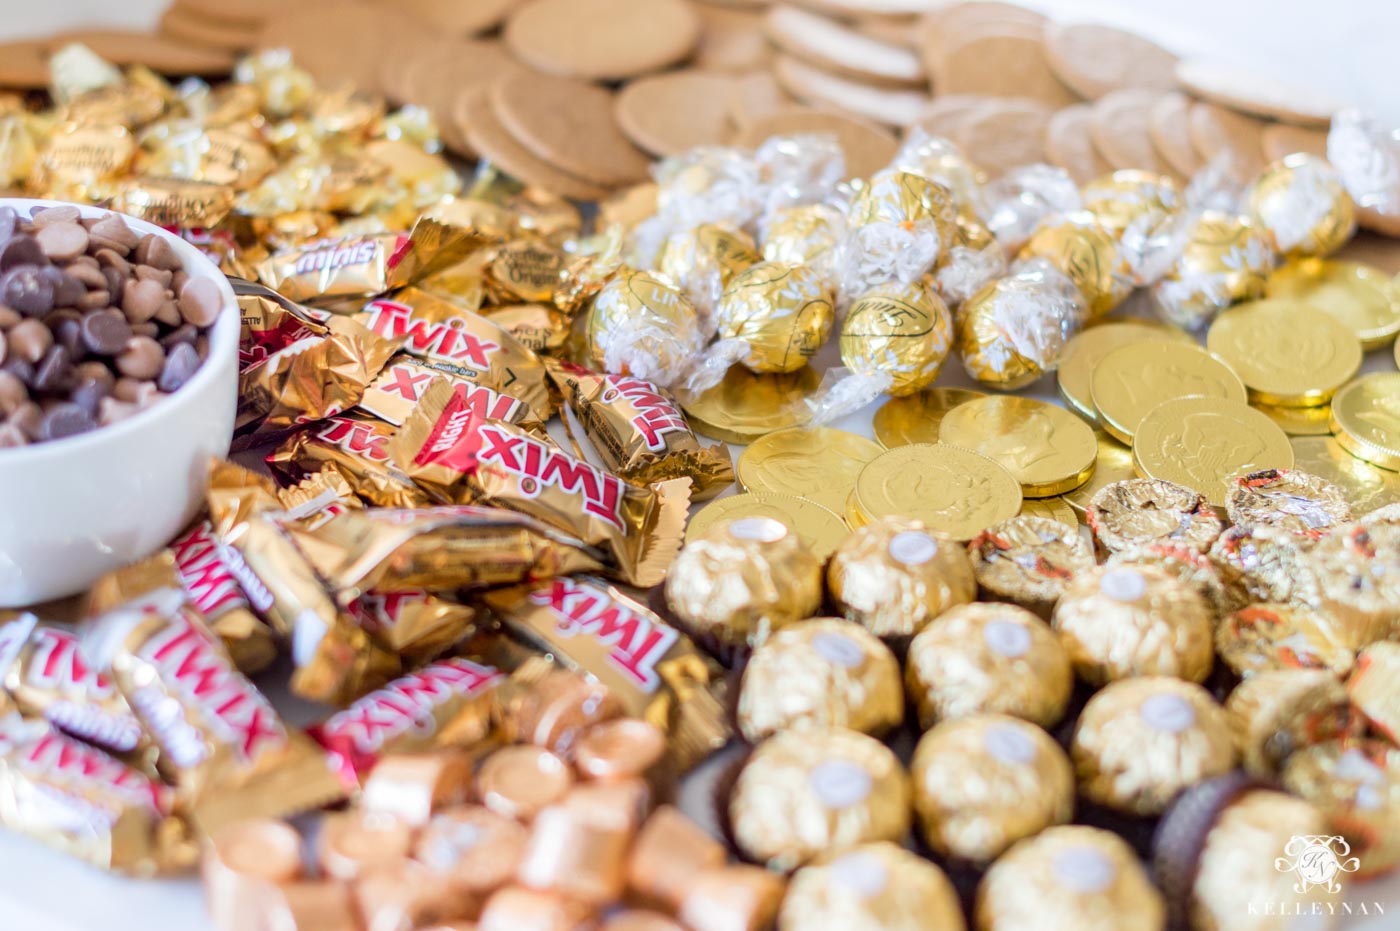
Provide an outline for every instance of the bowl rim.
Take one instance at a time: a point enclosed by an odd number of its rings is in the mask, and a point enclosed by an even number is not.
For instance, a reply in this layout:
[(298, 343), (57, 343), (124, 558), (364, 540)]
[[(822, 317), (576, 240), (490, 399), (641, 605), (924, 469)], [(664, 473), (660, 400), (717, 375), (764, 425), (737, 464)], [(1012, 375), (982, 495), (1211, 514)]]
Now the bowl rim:
[(177, 234), (144, 220), (101, 206), (54, 200), (0, 197), (0, 207), (10, 206), (26, 217), (33, 209), (42, 207), (71, 206), (78, 208), (84, 217), (118, 214), (137, 232), (157, 234), (166, 240), (176, 252), (187, 275), (212, 279), (220, 291), (223, 307), (210, 330), (209, 352), (191, 379), (165, 399), (113, 424), (69, 437), (0, 450), (0, 470), (11, 465), (31, 465), (42, 459), (94, 451), (104, 443), (143, 431), (165, 412), (171, 412), (172, 405), (192, 405), (202, 391), (218, 378), (220, 366), (212, 362), (227, 352), (232, 360), (236, 374), (239, 321), (237, 300), (226, 275), (200, 250)]

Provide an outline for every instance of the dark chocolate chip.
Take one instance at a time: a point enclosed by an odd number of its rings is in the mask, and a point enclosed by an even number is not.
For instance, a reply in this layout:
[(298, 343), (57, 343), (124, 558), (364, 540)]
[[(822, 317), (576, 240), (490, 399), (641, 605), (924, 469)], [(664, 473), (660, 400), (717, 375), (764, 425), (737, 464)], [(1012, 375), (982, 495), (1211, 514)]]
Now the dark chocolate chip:
[(70, 396), (70, 400), (84, 409), (95, 418), (97, 418), (102, 400), (111, 396), (113, 382), (94, 378), (84, 378), (73, 389)]
[(158, 382), (159, 389), (167, 393), (176, 391), (186, 383), (200, 365), (200, 359), (193, 346), (187, 343), (181, 343), (171, 349), (165, 360)]
[(105, 356), (113, 356), (123, 351), (127, 342), (133, 335), (131, 328), (124, 315), (117, 311), (109, 309), (92, 312), (85, 316), (81, 324), (82, 339), (88, 350), (95, 354)]
[(52, 325), (52, 331), (56, 342), (67, 350), (71, 359), (76, 362), (85, 357), (88, 353), (82, 334), (81, 317), (75, 316), (65, 316)]
[(97, 427), (96, 419), (79, 405), (69, 402), (55, 404), (44, 415), (39, 430), (40, 438), (44, 440), (54, 440), (90, 431)]
[(111, 301), (113, 305), (120, 305), (124, 294), (125, 283), (129, 280), (119, 269), (107, 266), (100, 269), (105, 278)]
[(69, 351), (62, 345), (54, 345), (48, 351), (37, 367), (33, 383), (33, 387), (41, 391), (53, 393), (68, 390), (72, 385), (73, 366)]
[(54, 305), (58, 307), (73, 307), (85, 296), (87, 290), (83, 282), (54, 266), (47, 266), (42, 269), (43, 274), (52, 286), (54, 294)]
[(199, 334), (198, 328), (191, 324), (183, 324), (159, 338), (159, 342), (168, 350), (178, 344), (185, 343), (193, 345)]
[(9, 269), (0, 276), (0, 302), (24, 314), (36, 317), (45, 314), (54, 307), (54, 292), (52, 283), (46, 279), (39, 265), (21, 265)]
[(33, 236), (25, 233), (20, 233), (10, 237), (0, 249), (0, 271), (6, 271), (22, 265), (48, 265), (48, 259)]
[(27, 386), (32, 383), (34, 376), (34, 367), (32, 363), (10, 352), (7, 358), (0, 366), (0, 371), (6, 371), (13, 375)]

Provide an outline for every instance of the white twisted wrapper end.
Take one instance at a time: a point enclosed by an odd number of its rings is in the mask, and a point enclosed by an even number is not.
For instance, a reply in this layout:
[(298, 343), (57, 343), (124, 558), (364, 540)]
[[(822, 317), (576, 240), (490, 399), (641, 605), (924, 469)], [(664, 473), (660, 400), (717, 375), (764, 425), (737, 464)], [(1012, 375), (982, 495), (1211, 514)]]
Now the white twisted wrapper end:
[(848, 231), (835, 248), (834, 269), (838, 291), (838, 309), (843, 310), (851, 301), (879, 285), (894, 282), (909, 284), (919, 279), (932, 268), (940, 254), (941, 242), (935, 224), (931, 221), (918, 223), (913, 230), (889, 221), (877, 221)]
[(1354, 109), (1339, 111), (1333, 118), (1327, 140), (1327, 159), (1340, 174), (1344, 185), (1358, 208), (1384, 218), (1387, 225), (1400, 229), (1400, 127), (1385, 127), (1376, 119)]
[(1139, 287), (1151, 286), (1166, 275), (1184, 251), (1200, 215), (1200, 211), (1187, 209), (1163, 217), (1146, 214), (1137, 218), (1127, 226), (1120, 239), (1120, 253), (1128, 269), (1129, 278)]
[(1242, 213), (1244, 209), (1244, 185), (1239, 167), (1238, 160), (1231, 150), (1227, 149), (1220, 152), (1190, 179), (1184, 192), (1184, 199), (1188, 209), (1197, 211), (1211, 209), (1234, 214)]
[(1012, 170), (981, 189), (977, 205), (978, 214), (998, 241), (1009, 254), (1019, 250), (1045, 218), (1054, 214), (1069, 212), (1083, 208), (1083, 200), (1078, 186), (1066, 171), (1044, 164), (1033, 164)]
[(935, 273), (935, 285), (940, 295), (951, 308), (961, 304), (992, 280), (1002, 277), (1007, 273), (1008, 267), (1006, 256), (999, 244), (994, 243), (981, 250), (959, 245), (948, 250), (948, 261)]
[(781, 208), (822, 202), (830, 197), (845, 174), (844, 152), (835, 136), (825, 133), (776, 136), (770, 137), (759, 146), (754, 157), (762, 187), (760, 221)]
[(713, 343), (706, 350), (693, 360), (679, 383), (679, 390), (692, 395), (697, 395), (720, 383), (729, 369), (735, 364), (743, 361), (750, 355), (751, 347), (747, 341), (736, 338), (724, 338)]
[(1032, 361), (1045, 373), (1056, 370), (1065, 343), (1081, 329), (1088, 315), (1085, 300), (1073, 281), (1044, 258), (1031, 258), (1015, 263), (1006, 281), (1005, 297), (997, 304), (999, 327), (1016, 354)]
[(650, 323), (640, 323), (610, 334), (603, 350), (604, 368), (611, 373), (627, 373), (634, 377), (668, 388), (680, 380), (691, 360), (703, 347), (699, 345), (690, 345), (684, 334), (679, 335), (664, 327)]
[(806, 407), (800, 422), (807, 426), (819, 426), (828, 424), (855, 412), (888, 391), (893, 384), (893, 377), (889, 372), (879, 371), (856, 374), (843, 366), (827, 370), (817, 391), (800, 403)]

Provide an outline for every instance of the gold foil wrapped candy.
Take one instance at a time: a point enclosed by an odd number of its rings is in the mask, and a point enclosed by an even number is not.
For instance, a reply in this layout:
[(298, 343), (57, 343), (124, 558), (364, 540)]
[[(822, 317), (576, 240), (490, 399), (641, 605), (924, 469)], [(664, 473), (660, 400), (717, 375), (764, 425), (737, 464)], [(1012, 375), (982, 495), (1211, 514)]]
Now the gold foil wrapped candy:
[(1086, 520), (1098, 544), (1111, 554), (1133, 546), (1162, 542), (1182, 545), (1198, 551), (1208, 550), (1225, 526), (1202, 494), (1175, 483), (1155, 479), (1135, 478), (1116, 482), (1104, 487), (1091, 498), (1086, 513)]
[(1342, 247), (1352, 236), (1356, 228), (1355, 208), (1338, 172), (1323, 159), (1299, 151), (1271, 164), (1253, 182), (1245, 192), (1245, 208), (1250, 218), (1269, 238), (1275, 250), (1286, 259), (1329, 255)]
[(1309, 552), (1315, 544), (1314, 539), (1269, 526), (1229, 528), (1213, 542), (1207, 555), (1225, 570), (1238, 573), (1250, 599), (1257, 602), (1287, 602), (1292, 600), (1301, 580), (1307, 575), (1306, 566)]
[(1095, 565), (1093, 551), (1078, 529), (1049, 518), (1021, 515), (988, 528), (969, 543), (969, 550), (980, 589), (991, 599), (1019, 604), (1047, 618), (1055, 602), (1075, 575)]
[(929, 532), (921, 522), (892, 517), (875, 521), (851, 533), (832, 557), (825, 573), (831, 596), (846, 618), (860, 623), (879, 637), (890, 639), (911, 637), (949, 608), (972, 601), (976, 594), (975, 576), (965, 549), (950, 540)]
[(952, 334), (952, 318), (944, 302), (925, 284), (916, 282), (908, 285), (893, 283), (878, 286), (858, 296), (848, 309), (839, 340), (842, 363), (855, 375), (887, 382), (886, 392), (895, 397), (909, 395), (932, 383), (938, 376), (950, 350)]
[(967, 373), (980, 383), (1002, 390), (1012, 390), (1025, 386), (1056, 367), (1065, 342), (1081, 329), (1087, 317), (1087, 306), (1072, 281), (1044, 260), (1033, 260), (1018, 267), (1013, 274), (992, 281), (969, 298), (960, 309), (957, 324), (957, 348)]
[(895, 755), (878, 740), (846, 729), (789, 731), (770, 738), (755, 750), (739, 774), (727, 807), (734, 839), (747, 857), (788, 871), (822, 854), (835, 853), (872, 841), (898, 841), (907, 833), (911, 819), (909, 779)]
[(1400, 643), (1380, 642), (1369, 646), (1358, 654), (1355, 671), (1346, 685), (1348, 695), (1356, 708), (1365, 718), (1372, 728), (1395, 744), (1400, 745)]
[(915, 174), (937, 183), (948, 189), (957, 201), (964, 204), (972, 202), (987, 179), (986, 173), (970, 161), (960, 149), (947, 139), (930, 135), (920, 127), (911, 127), (891, 166), (903, 172)]
[(712, 641), (724, 649), (744, 649), (758, 645), (779, 628), (817, 613), (822, 597), (822, 562), (800, 538), (777, 520), (764, 517), (746, 517), (716, 525), (685, 545), (672, 563), (664, 586), (667, 604), (701, 641)]
[(1144, 816), (1161, 813), (1181, 790), (1201, 780), (1229, 772), (1235, 765), (1236, 756), (1228, 716), (1203, 687), (1169, 676), (1141, 676), (1110, 683), (1088, 701), (1076, 726), (1071, 751), (1081, 794), (1087, 799), (1110, 808)]
[(704, 347), (704, 337), (694, 306), (680, 291), (665, 280), (648, 273), (623, 267), (595, 294), (588, 320), (588, 338), (592, 368), (619, 374), (629, 374), (668, 387), (677, 379), (687, 364)]
[(1225, 505), (1230, 520), (1236, 525), (1247, 526), (1269, 525), (1292, 532), (1318, 535), (1334, 526), (1352, 520), (1353, 513), (1344, 492), (1335, 485), (1317, 476), (1296, 469), (1266, 469), (1237, 477), (1231, 485)]
[(1400, 862), (1400, 749), (1382, 740), (1357, 739), (1327, 741), (1298, 751), (1290, 757), (1281, 774), (1281, 783), (1291, 792), (1311, 802), (1321, 810), (1331, 829), (1344, 837), (1359, 860), (1358, 879), (1387, 873)]
[(1133, 285), (1113, 231), (1101, 224), (1093, 214), (1077, 210), (1043, 223), (1021, 250), (1019, 259), (1043, 259), (1069, 279), (1084, 297), (1090, 319), (1101, 317), (1116, 308), (1132, 290)]
[(1166, 908), (1161, 893), (1153, 886), (1132, 848), (1114, 833), (1093, 827), (1076, 825), (1052, 827), (1015, 846), (989, 868), (978, 887), (975, 910), (978, 931), (1161, 931), (1166, 925)]
[(1113, 680), (1136, 675), (1172, 675), (1200, 683), (1211, 671), (1213, 657), (1211, 613), (1203, 598), (1189, 586), (1159, 569), (1136, 565), (1132, 567), (1100, 567), (1081, 574), (1069, 586), (1055, 608), (1052, 622), (1067, 650), (1077, 675), (1090, 685), (1102, 685)]
[(842, 727), (880, 737), (903, 721), (904, 702), (898, 661), (887, 646), (857, 623), (833, 618), (819, 618), (780, 629), (754, 650), (744, 670), (736, 712), (740, 730), (749, 741), (755, 743), (778, 732), (805, 727), (827, 728)]
[(1218, 657), (1237, 674), (1243, 677), (1265, 671), (1283, 669), (1325, 669), (1344, 677), (1353, 666), (1354, 652), (1337, 637), (1331, 618), (1306, 606), (1264, 603), (1249, 605), (1223, 618), (1214, 633)]
[(845, 228), (845, 219), (842, 212), (825, 203), (781, 208), (775, 211), (767, 222), (762, 247), (763, 261), (799, 265), (817, 265), (825, 270), (830, 263), (830, 254)]
[(1187, 329), (1197, 329), (1208, 323), (1221, 311), (1235, 303), (1263, 297), (1267, 276), (1273, 265), (1273, 252), (1265, 235), (1247, 218), (1207, 209), (1197, 215), (1182, 218), (1183, 247), (1165, 275), (1151, 287), (1151, 296), (1156, 312), (1162, 319)]
[(1331, 616), (1338, 637), (1350, 647), (1358, 650), (1372, 643), (1400, 633), (1400, 526), (1384, 522), (1341, 525), (1323, 536), (1309, 549), (1292, 596)]
[(908, 229), (917, 229), (927, 224), (937, 231), (939, 245), (944, 251), (957, 240), (958, 208), (951, 191), (943, 185), (918, 174), (888, 168), (873, 175), (851, 200), (847, 213), (847, 222), (851, 229), (877, 223), (895, 224)]
[(745, 269), (759, 261), (759, 255), (752, 238), (747, 233), (726, 224), (706, 223), (684, 231), (674, 233), (666, 239), (659, 257), (658, 270), (678, 286), (699, 311), (710, 312), (731, 280)]
[(923, 629), (910, 643), (906, 663), (906, 689), (926, 730), (941, 721), (987, 712), (1011, 715), (1048, 728), (1062, 719), (1072, 690), (1073, 676), (1067, 652), (1047, 624), (1027, 610), (1008, 604), (977, 603), (953, 607)]
[(981, 865), (994, 859), (1015, 842), (1053, 825), (1067, 823), (1073, 814), (1074, 779), (1069, 760), (1062, 749), (1045, 731), (1026, 721), (1000, 714), (981, 714), (942, 723), (924, 735), (917, 746), (911, 765), (915, 807), (924, 837), (939, 854)]
[(807, 364), (826, 341), (835, 319), (832, 291), (822, 276), (811, 266), (764, 262), (753, 265), (729, 280), (715, 310), (716, 334), (722, 339), (737, 339), (747, 344), (749, 350), (739, 359), (749, 370), (760, 373), (785, 373), (797, 371)]
[(1215, 618), (1219, 619), (1247, 605), (1250, 599), (1245, 589), (1243, 574), (1234, 566), (1218, 562), (1210, 556), (1183, 542), (1153, 542), (1131, 546), (1112, 554), (1106, 562), (1108, 566), (1143, 565), (1157, 568), (1195, 588), (1207, 602)]
[(1081, 191), (1085, 210), (1105, 229), (1120, 239), (1130, 227), (1146, 233), (1156, 227), (1168, 216), (1180, 210), (1184, 202), (1180, 186), (1169, 176), (1146, 171), (1128, 169), (1116, 171), (1084, 185)]
[(1330, 671), (1310, 669), (1287, 669), (1260, 672), (1245, 679), (1230, 693), (1225, 704), (1245, 770), (1256, 777), (1273, 778), (1293, 752), (1319, 742), (1356, 733), (1363, 723), (1351, 706), (1342, 684)]
[(867, 843), (839, 855), (821, 858), (799, 869), (792, 877), (778, 917), (778, 931), (807, 931), (818, 928), (840, 929), (844, 931), (960, 931), (965, 927), (956, 891), (942, 870), (927, 860), (890, 842)]

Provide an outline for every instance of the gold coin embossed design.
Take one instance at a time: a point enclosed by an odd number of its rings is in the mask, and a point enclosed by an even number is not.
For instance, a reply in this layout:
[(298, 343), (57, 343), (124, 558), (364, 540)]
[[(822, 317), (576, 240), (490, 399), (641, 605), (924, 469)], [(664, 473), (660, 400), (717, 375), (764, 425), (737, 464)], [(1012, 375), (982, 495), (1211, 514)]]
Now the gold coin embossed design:
[(740, 484), (746, 491), (758, 493), (769, 492), (793, 494), (816, 501), (836, 513), (842, 513), (862, 467), (884, 450), (880, 445), (859, 435), (830, 427), (818, 427), (812, 429), (794, 428), (772, 433), (756, 440), (738, 457), (737, 472)]
[(1087, 511), (1090, 500), (1101, 489), (1112, 483), (1137, 477), (1130, 448), (1102, 430), (1096, 430), (1097, 455), (1094, 471), (1087, 482), (1078, 488), (1065, 494), (1063, 499), (1082, 517)]
[(884, 447), (889, 448), (916, 443), (938, 443), (941, 422), (948, 412), (960, 405), (986, 396), (984, 392), (961, 388), (939, 387), (925, 389), (909, 396), (890, 399), (875, 412), (873, 419), (873, 431), (876, 438)]
[(1091, 396), (1100, 416), (1100, 425), (1118, 440), (1131, 445), (1138, 424), (1154, 407), (1168, 400), (1197, 396), (1244, 402), (1247, 396), (1243, 383), (1226, 363), (1200, 347), (1183, 343), (1153, 343), (1135, 343), (1115, 349), (1102, 358), (1091, 375)]
[(692, 516), (686, 530), (687, 543), (717, 522), (744, 517), (768, 517), (778, 521), (795, 533), (823, 560), (837, 548), (848, 533), (848, 527), (839, 515), (814, 501), (794, 495), (770, 493), (747, 493), (716, 499)]
[(1338, 320), (1301, 302), (1280, 300), (1261, 300), (1240, 305), (1220, 313), (1207, 333), (1207, 348), (1226, 362), (1244, 382), (1251, 399), (1268, 404), (1303, 407), (1321, 405), (1358, 372), (1362, 359), (1361, 344), (1353, 332)]
[(1188, 397), (1161, 403), (1142, 419), (1132, 448), (1136, 469), (1145, 477), (1173, 482), (1202, 494), (1216, 509), (1225, 506), (1230, 480), (1239, 474), (1273, 468), (1292, 469), (1295, 456), (1285, 433), (1265, 415), (1242, 402), (1205, 397)]
[(1093, 402), (1091, 390), (1092, 373), (1101, 359), (1111, 351), (1132, 343), (1164, 339), (1187, 342), (1194, 342), (1190, 335), (1173, 326), (1145, 321), (1121, 321), (1089, 327), (1069, 340), (1062, 351), (1056, 376), (1058, 392), (1069, 407), (1092, 422), (1098, 420), (1098, 412)]
[(1331, 406), (1327, 404), (1311, 407), (1287, 407), (1254, 403), (1255, 408), (1265, 414), (1290, 436), (1327, 436), (1331, 434)]
[(1375, 267), (1355, 262), (1310, 258), (1285, 264), (1272, 273), (1267, 284), (1266, 297), (1301, 301), (1337, 319), (1355, 334), (1366, 350), (1381, 348), (1393, 340), (1400, 331), (1400, 290), (1392, 279)]
[(1400, 470), (1400, 373), (1376, 373), (1359, 378), (1337, 393), (1332, 403), (1332, 426), (1338, 442), (1351, 454), (1366, 461), (1390, 470)]
[(697, 395), (677, 397), (695, 430), (703, 435), (728, 442), (746, 444), (765, 434), (797, 425), (799, 415), (797, 402), (815, 392), (820, 382), (820, 374), (809, 366), (787, 374), (756, 374), (737, 364), (730, 368), (719, 384)]
[(1058, 406), (1023, 397), (995, 395), (968, 402), (946, 415), (939, 430), (941, 442), (973, 450), (1000, 463), (1020, 482), (1025, 497), (1048, 497), (1058, 495), (1083, 485), (1093, 471), (1097, 448), (1092, 428), (1077, 416)]
[(1352, 455), (1331, 436), (1290, 437), (1294, 451), (1296, 468), (1324, 479), (1342, 489), (1357, 518), (1384, 506), (1400, 502), (1400, 474), (1373, 465)]
[(1031, 516), (1047, 518), (1074, 527), (1079, 527), (1079, 520), (1075, 510), (1067, 501), (1065, 497), (1031, 498), (1023, 500), (1020, 516)]
[(1022, 501), (1021, 488), (1015, 477), (997, 462), (977, 452), (943, 443), (905, 445), (882, 453), (865, 467), (857, 480), (855, 508), (866, 521), (897, 515), (922, 521), (928, 528), (959, 540), (968, 540), (989, 526), (1019, 514)]

